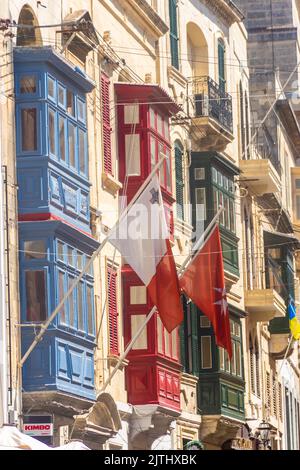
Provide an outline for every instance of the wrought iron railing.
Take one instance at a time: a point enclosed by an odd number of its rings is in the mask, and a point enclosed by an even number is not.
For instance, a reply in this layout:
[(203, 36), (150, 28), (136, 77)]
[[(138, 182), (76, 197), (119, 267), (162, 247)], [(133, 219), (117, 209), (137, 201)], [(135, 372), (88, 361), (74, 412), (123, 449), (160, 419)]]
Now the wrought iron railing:
[(232, 97), (221, 88), (224, 88), (219, 85), (211, 78), (207, 76), (194, 78), (192, 81), (192, 86), (194, 98), (194, 113), (195, 117), (211, 117), (215, 119), (224, 127), (231, 132), (233, 132), (232, 105)]

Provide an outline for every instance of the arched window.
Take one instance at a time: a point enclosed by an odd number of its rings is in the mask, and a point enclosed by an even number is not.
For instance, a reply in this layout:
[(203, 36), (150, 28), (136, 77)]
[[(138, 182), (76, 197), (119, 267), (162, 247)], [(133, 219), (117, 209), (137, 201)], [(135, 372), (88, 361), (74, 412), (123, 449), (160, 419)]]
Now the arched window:
[[(18, 25), (21, 25), (18, 29), (17, 36), (17, 46), (42, 46), (42, 38), (37, 19), (33, 11), (29, 5), (24, 5), (20, 13), (18, 21)], [(29, 27), (32, 26), (32, 28)]]
[(184, 191), (183, 168), (183, 147), (181, 143), (177, 140), (174, 147), (175, 153), (175, 164), (176, 186), (176, 193), (177, 213), (177, 217), (182, 220), (184, 219)]
[(171, 60), (172, 66), (176, 68), (177, 69), (179, 69), (179, 39), (178, 30), (177, 7), (177, 0), (169, 0), (169, 6), (170, 28), (170, 32), (171, 54)]
[(221, 91), (225, 92), (226, 86), (225, 62), (225, 46), (224, 41), (220, 38), (218, 41), (218, 62), (219, 80), (219, 84)]

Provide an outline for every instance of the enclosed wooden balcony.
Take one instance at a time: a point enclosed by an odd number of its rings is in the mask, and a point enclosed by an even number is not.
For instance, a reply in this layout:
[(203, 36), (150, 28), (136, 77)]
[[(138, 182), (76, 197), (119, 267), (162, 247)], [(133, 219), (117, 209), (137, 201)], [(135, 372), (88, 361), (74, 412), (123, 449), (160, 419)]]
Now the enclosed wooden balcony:
[(189, 84), (193, 98), (189, 111), (191, 118), (191, 128), (202, 151), (207, 151), (212, 150), (221, 151), (225, 150), (226, 146), (234, 140), (233, 131), (232, 102), (232, 97), (219, 85), (209, 76), (195, 77)]
[(240, 165), (241, 173), (240, 180), (245, 186), (253, 191), (257, 195), (262, 195), (266, 193), (275, 193), (280, 191), (281, 184), (279, 175), (277, 171), (272, 163), (270, 159), (264, 158), (265, 159), (260, 159), (240, 160)]

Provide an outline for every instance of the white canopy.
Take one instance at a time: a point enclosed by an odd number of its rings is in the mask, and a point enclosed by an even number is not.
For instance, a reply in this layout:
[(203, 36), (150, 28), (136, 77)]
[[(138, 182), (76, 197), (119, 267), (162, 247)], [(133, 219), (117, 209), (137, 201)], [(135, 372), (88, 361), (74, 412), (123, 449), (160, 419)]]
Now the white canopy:
[(0, 451), (3, 450), (91, 450), (80, 441), (72, 441), (65, 445), (55, 448), (48, 447), (47, 445), (19, 431), (16, 426), (5, 425), (0, 428)]

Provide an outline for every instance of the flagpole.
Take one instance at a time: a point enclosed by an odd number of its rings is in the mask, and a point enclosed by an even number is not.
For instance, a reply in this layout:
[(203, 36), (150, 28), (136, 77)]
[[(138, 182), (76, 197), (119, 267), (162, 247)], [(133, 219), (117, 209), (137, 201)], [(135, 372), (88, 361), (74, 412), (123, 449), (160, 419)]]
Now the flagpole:
[(224, 207), (220, 207), (217, 213), (199, 239), (195, 244), (192, 249), (191, 253), (189, 254), (180, 268), (178, 274), (181, 275), (183, 274), (186, 268), (194, 254), (199, 251), (200, 247), (204, 244), (204, 241), (207, 236), (211, 230), (218, 220), (223, 211), (225, 210)]
[(93, 254), (78, 277), (74, 281), (64, 296), (50, 316), (47, 321), (40, 326), (40, 331), (35, 337), (32, 343), (18, 364), (19, 367), (22, 368), (25, 362), (38, 343), (40, 342), (46, 331), (51, 323), (60, 311), (62, 308), (65, 302), (70, 295), (83, 277), (89, 269), (93, 262), (100, 252), (104, 247), (109, 240), (109, 237), (117, 225), (121, 222), (135, 202), (144, 190), (153, 177), (159, 169), (167, 157), (167, 156), (161, 154), (161, 158), (150, 173), (133, 198), (114, 225), (110, 230), (107, 236)]
[(100, 394), (104, 392), (114, 376), (118, 370), (123, 361), (132, 348), (138, 338), (157, 310), (156, 306), (154, 306), (147, 316), (144, 322), (140, 327), (132, 339), (119, 359), (118, 362), (106, 381), (100, 391), (96, 398), (98, 398)]

